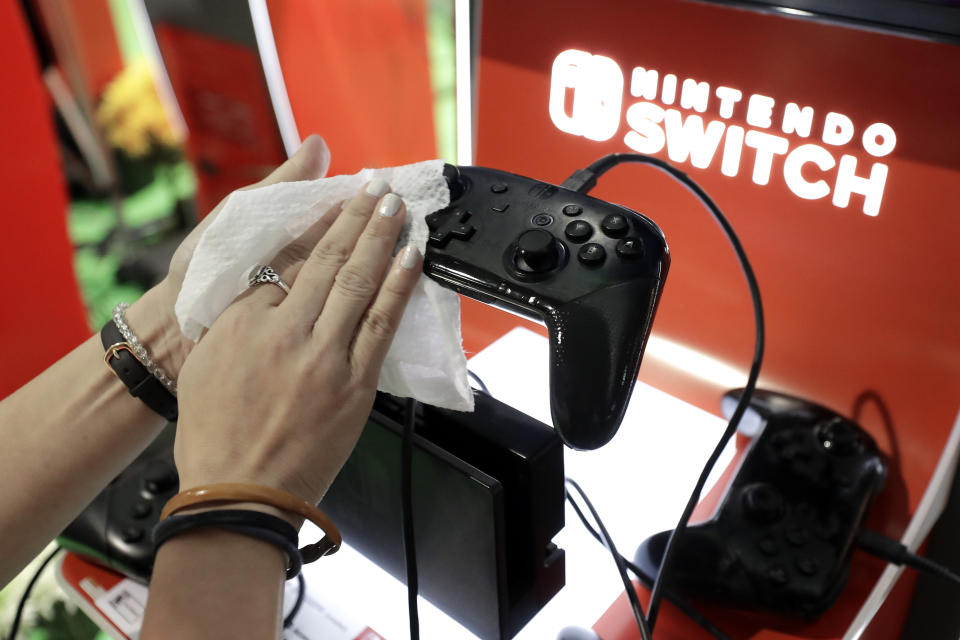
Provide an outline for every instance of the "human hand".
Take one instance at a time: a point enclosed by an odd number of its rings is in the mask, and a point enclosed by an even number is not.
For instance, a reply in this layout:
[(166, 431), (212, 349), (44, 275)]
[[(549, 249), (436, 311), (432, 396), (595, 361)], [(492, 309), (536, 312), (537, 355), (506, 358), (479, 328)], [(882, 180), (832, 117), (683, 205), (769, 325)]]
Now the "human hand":
[(378, 178), (344, 206), (331, 208), (297, 243), (289, 246), (271, 263), (291, 289), (287, 296), (278, 285), (262, 284), (252, 287), (220, 316), (190, 355), (180, 372), (179, 395), (180, 418), (174, 452), (182, 489), (220, 482), (245, 482), (277, 488), (318, 503), (353, 449), (371, 408), (382, 363), (421, 270), (421, 256), (414, 246), (405, 248), (393, 261), (390, 257), (406, 216), (402, 201)]
[[(153, 358), (170, 377), (176, 380), (187, 356), (196, 344), (182, 334), (173, 309), (194, 251), (203, 233), (216, 218), (224, 206), (224, 198), (190, 233), (182, 242), (173, 255), (166, 277), (131, 306), (126, 313), (129, 324), (150, 350)], [(264, 179), (240, 190), (257, 188), (281, 182), (317, 179), (325, 176), (329, 167), (330, 152), (321, 136), (313, 135), (306, 139), (294, 155)], [(292, 251), (309, 251), (313, 245), (304, 245)], [(302, 239), (293, 244), (302, 245)]]

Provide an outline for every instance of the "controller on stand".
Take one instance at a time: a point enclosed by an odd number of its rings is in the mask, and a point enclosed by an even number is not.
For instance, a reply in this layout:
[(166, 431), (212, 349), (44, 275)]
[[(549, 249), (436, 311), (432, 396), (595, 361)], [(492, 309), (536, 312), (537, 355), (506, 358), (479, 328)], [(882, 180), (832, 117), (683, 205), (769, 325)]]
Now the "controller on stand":
[[(847, 581), (854, 542), (872, 502), (884, 485), (887, 471), (886, 460), (873, 439), (854, 422), (822, 406), (782, 394), (757, 389), (743, 423), (753, 438), (740, 466), (710, 520), (687, 528), (680, 538), (665, 586), (678, 593), (692, 595), (735, 608), (763, 610), (812, 618), (820, 615), (836, 601)], [(634, 562), (653, 576), (657, 571), (671, 531), (665, 531), (648, 538), (637, 551)], [(724, 413), (730, 415), (743, 391), (728, 392), (723, 401)]]
[(89, 506), (63, 532), (57, 539), (62, 546), (128, 576), (146, 583), (151, 575), (155, 553), (152, 535), (153, 526), (159, 521), (161, 509), (169, 499), (178, 492), (179, 480), (173, 457), (175, 425), (170, 423), (147, 449), (101, 492)]
[(549, 332), (551, 412), (556, 431), (567, 445), (576, 449), (595, 449), (607, 443), (618, 430), (636, 379), (670, 261), (665, 238), (655, 223), (637, 212), (567, 189), (490, 168), (445, 166), (444, 173), (451, 191), (451, 206), (426, 216), (430, 233), (424, 261), (424, 273), (442, 285), (481, 302), (494, 305), (545, 324)]

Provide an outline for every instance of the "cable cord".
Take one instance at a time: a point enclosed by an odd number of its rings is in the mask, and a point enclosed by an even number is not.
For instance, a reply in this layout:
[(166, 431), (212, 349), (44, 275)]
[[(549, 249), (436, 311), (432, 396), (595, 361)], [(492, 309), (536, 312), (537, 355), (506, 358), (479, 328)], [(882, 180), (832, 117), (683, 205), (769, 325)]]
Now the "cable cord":
[[(641, 640), (651, 640), (651, 633), (641, 604), (634, 588), (627, 575), (624, 559), (618, 552), (610, 535), (599, 516), (592, 503), (578, 484), (570, 478), (565, 478), (565, 483), (577, 492), (591, 514), (599, 529), (601, 540), (613, 557), (615, 563), (623, 583), (640, 635)], [(575, 504), (570, 492), (566, 489), (566, 497), (571, 503)], [(582, 517), (582, 513), (577, 509), (578, 513)]]
[(627, 162), (631, 162), (650, 165), (666, 173), (687, 187), (704, 204), (720, 227), (735, 252), (749, 289), (753, 310), (755, 329), (755, 344), (751, 366), (743, 392), (725, 430), (707, 461), (684, 509), (676, 527), (670, 534), (651, 593), (651, 597), (648, 609), (648, 621), (650, 630), (654, 630), (667, 575), (675, 554), (676, 542), (685, 530), (711, 471), (728, 443), (735, 433), (742, 417), (748, 406), (757, 383), (763, 356), (765, 340), (765, 329), (760, 291), (752, 268), (738, 237), (724, 215), (704, 190), (685, 174), (663, 160), (642, 154), (622, 153), (604, 156), (585, 169), (576, 171), (560, 186), (582, 193), (588, 193), (596, 184), (598, 178), (615, 166)]
[(57, 546), (54, 550), (45, 557), (29, 581), (20, 600), (7, 638), (10, 640), (15, 640), (20, 627), (25, 607), (33, 588), (44, 570), (63, 547)]
[(401, 501), (402, 535), (406, 568), (410, 636), (411, 640), (419, 640), (419, 620), (417, 600), (418, 592), (418, 579), (412, 503), (412, 464), (413, 440), (417, 403), (416, 399), (408, 398), (406, 402), (405, 415), (401, 444)]
[[(713, 624), (710, 620), (691, 605), (667, 589), (664, 593), (664, 598), (669, 601), (678, 609), (717, 640), (732, 640), (729, 636)], [(585, 528), (600, 544), (605, 544), (600, 534), (589, 522), (580, 507), (568, 492), (567, 499), (576, 514)], [(638, 566), (621, 555), (621, 559), (627, 569), (634, 573), (647, 589), (651, 587), (654, 579)]]
[(897, 540), (871, 530), (863, 529), (858, 536), (857, 541), (860, 548), (871, 554), (894, 564), (910, 567), (915, 570), (947, 580), (956, 586), (960, 586), (960, 576), (952, 570), (929, 559), (911, 552), (908, 548)]
[(297, 596), (293, 606), (289, 614), (283, 619), (283, 628), (285, 629), (291, 626), (296, 616), (300, 610), (305, 597), (306, 586), (304, 577), (302, 572), (297, 574), (298, 586)]

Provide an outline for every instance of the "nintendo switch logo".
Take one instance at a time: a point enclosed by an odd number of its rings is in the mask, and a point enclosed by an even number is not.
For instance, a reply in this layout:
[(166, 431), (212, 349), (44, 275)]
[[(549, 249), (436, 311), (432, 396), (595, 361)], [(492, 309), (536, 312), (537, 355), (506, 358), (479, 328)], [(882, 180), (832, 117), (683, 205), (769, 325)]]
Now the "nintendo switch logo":
[[(853, 193), (863, 196), (863, 214), (878, 216), (889, 167), (881, 162), (860, 163), (857, 156), (839, 152), (857, 137), (857, 128), (849, 116), (831, 111), (820, 116), (813, 107), (795, 102), (780, 103), (772, 97), (756, 93), (745, 97), (741, 90), (688, 78), (680, 80), (676, 75), (634, 66), (630, 77), (629, 94), (638, 100), (626, 107), (625, 118), (628, 129), (622, 142), (633, 151), (654, 155), (666, 149), (670, 161), (706, 170), (719, 162), (721, 174), (737, 178), (742, 166), (752, 161), (751, 178), (756, 185), (769, 185), (774, 162), (781, 163), (783, 179), (788, 189), (802, 199), (817, 200), (832, 194), (831, 203), (838, 208), (848, 208)], [(573, 49), (562, 51), (553, 62), (548, 113), (560, 131), (598, 141), (608, 141), (619, 133), (624, 117), (625, 76), (619, 64), (611, 58)], [(863, 128), (857, 139), (863, 151), (873, 158), (884, 158), (896, 147), (896, 135), (891, 126), (877, 121)], [(748, 125), (744, 127), (730, 120), (735, 117)], [(709, 121), (700, 115), (710, 112)]]

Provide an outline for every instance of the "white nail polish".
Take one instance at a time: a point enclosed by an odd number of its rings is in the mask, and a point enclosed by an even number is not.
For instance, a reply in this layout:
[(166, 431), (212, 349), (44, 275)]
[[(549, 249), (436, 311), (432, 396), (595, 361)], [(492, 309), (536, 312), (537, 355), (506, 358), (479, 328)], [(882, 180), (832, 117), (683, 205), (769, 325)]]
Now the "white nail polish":
[(405, 269), (412, 269), (419, 263), (420, 253), (416, 246), (412, 245), (408, 245), (404, 250), (403, 254), (400, 261), (400, 266)]
[(368, 195), (373, 196), (378, 198), (382, 197), (389, 192), (390, 188), (389, 184), (381, 178), (375, 178), (366, 186), (365, 191)]
[(393, 217), (399, 209), (402, 202), (401, 198), (392, 193), (388, 193), (382, 200), (380, 205), (377, 211), (380, 216), (385, 217)]

